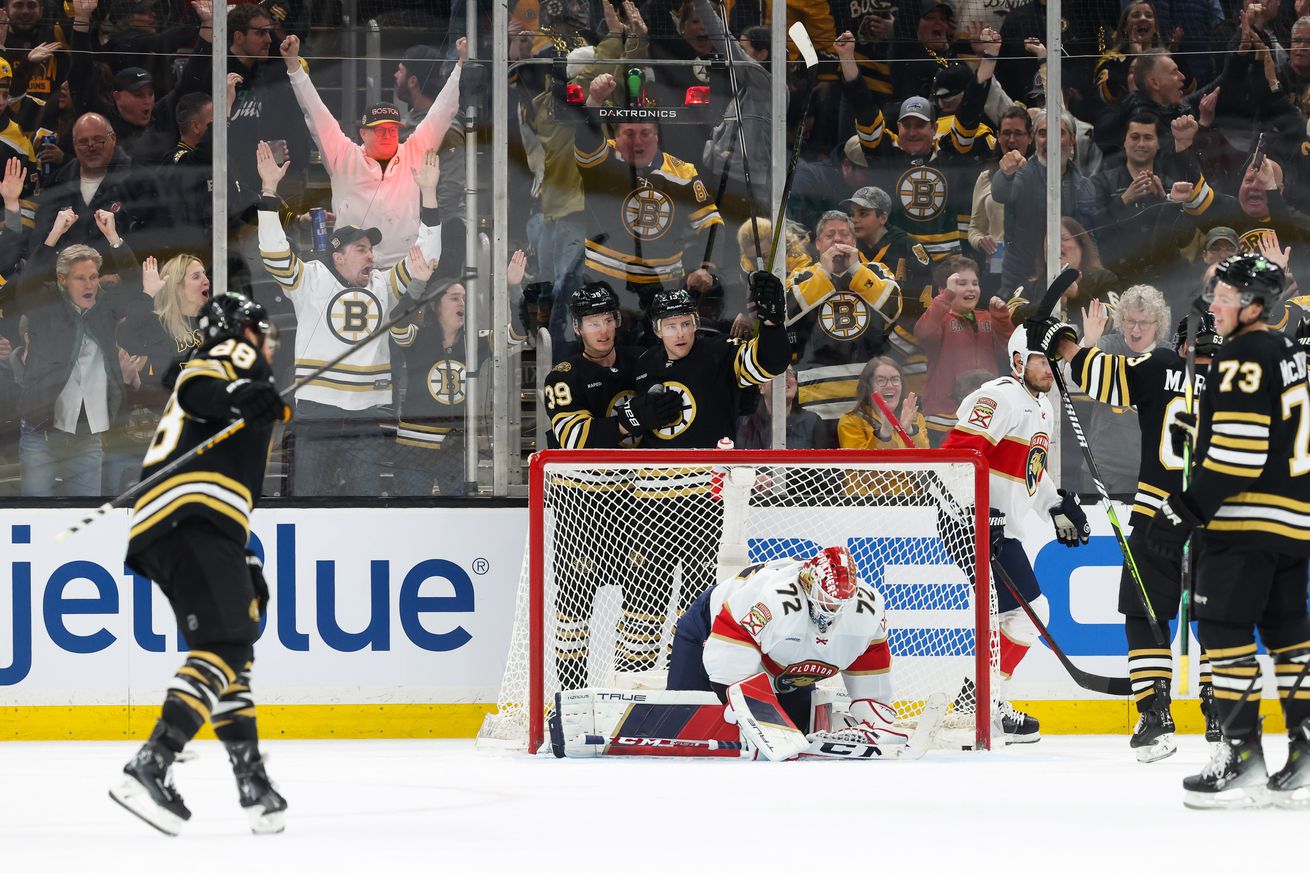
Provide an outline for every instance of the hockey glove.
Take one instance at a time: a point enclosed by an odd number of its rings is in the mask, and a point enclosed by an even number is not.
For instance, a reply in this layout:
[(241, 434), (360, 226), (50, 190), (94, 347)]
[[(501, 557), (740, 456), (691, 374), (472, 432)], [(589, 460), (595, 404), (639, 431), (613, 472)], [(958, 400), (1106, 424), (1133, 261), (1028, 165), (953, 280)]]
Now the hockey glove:
[(1084, 511), (1079, 504), (1076, 495), (1059, 488), (1058, 493), (1062, 499), (1061, 503), (1050, 509), (1050, 514), (1054, 522), (1057, 538), (1066, 547), (1076, 547), (1088, 542), (1090, 535), (1090, 526)]
[(226, 389), (232, 411), (241, 418), (252, 428), (266, 426), (278, 421), (289, 420), (288, 408), (281, 398), (275, 386), (268, 382), (253, 382), (247, 379), (241, 379), (229, 384)]
[(616, 411), (624, 428), (630, 435), (641, 436), (652, 430), (677, 422), (682, 416), (682, 401), (681, 394), (675, 391), (663, 391), (631, 396), (619, 404)]
[(750, 274), (749, 279), (751, 299), (755, 306), (757, 316), (762, 320), (777, 325), (784, 325), (786, 318), (786, 298), (783, 283), (774, 274), (764, 271), (755, 271)]
[(266, 614), (267, 606), (270, 598), (269, 589), (263, 574), (263, 567), (261, 559), (252, 551), (246, 550), (246, 562), (251, 578), (256, 597), (259, 614), (261, 618)]
[(1181, 412), (1176, 414), (1169, 423), (1169, 435), (1173, 452), (1179, 457), (1183, 456), (1185, 444), (1190, 440), (1192, 446), (1196, 446), (1197, 432), (1197, 417), (1194, 413)]
[(805, 737), (812, 742), (846, 742), (876, 745), (890, 745), (905, 744), (908, 734), (896, 724), (897, 715), (894, 708), (883, 702), (869, 699), (852, 701), (850, 712), (834, 714), (833, 723), (829, 730), (812, 732)]
[(1176, 559), (1180, 556), (1184, 544), (1193, 531), (1202, 521), (1185, 494), (1177, 493), (1164, 500), (1159, 510), (1151, 519), (1147, 530), (1146, 543), (1151, 550), (1164, 557)]
[(992, 557), (996, 557), (1004, 545), (1006, 518), (1005, 513), (992, 507), (989, 511), (990, 545), (990, 552)]
[(1077, 344), (1077, 335), (1075, 329), (1070, 325), (1052, 317), (1041, 319), (1028, 319), (1023, 323), (1030, 350), (1043, 353), (1052, 360), (1060, 360), (1060, 346), (1065, 340)]

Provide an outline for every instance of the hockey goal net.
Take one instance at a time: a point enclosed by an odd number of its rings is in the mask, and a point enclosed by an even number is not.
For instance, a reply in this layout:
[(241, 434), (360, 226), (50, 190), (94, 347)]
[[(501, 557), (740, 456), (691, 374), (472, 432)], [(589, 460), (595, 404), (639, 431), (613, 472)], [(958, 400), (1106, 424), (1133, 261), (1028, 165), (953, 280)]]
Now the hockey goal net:
[(952, 702), (939, 745), (989, 748), (991, 727), (991, 672), (998, 659), (995, 600), (987, 571), (987, 468), (981, 456), (971, 451), (778, 451), (668, 450), (550, 451), (535, 454), (530, 469), (530, 524), (507, 665), (495, 713), (488, 714), (479, 734), (479, 746), (539, 749), (556, 691), (579, 687), (662, 688), (676, 620), (702, 590), (753, 563), (784, 558), (807, 558), (830, 545), (848, 546), (864, 581), (878, 588), (887, 604), (895, 704), (902, 721), (911, 726), (929, 695), (940, 691)]

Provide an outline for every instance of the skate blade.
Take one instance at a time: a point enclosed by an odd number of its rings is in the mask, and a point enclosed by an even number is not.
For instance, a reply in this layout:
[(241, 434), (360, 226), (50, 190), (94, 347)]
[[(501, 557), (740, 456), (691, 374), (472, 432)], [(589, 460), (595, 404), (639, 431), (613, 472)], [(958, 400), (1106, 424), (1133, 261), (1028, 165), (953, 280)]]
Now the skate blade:
[(1184, 807), (1201, 810), (1216, 809), (1236, 810), (1241, 809), (1257, 809), (1267, 807), (1270, 803), (1269, 793), (1264, 785), (1257, 785), (1244, 788), (1233, 788), (1217, 793), (1196, 792), (1184, 790)]
[(1019, 744), (1031, 744), (1040, 741), (1041, 737), (1040, 733), (1021, 735), (1015, 734), (1005, 734), (1006, 745)]
[(131, 777), (125, 777), (120, 784), (110, 789), (108, 793), (115, 802), (160, 832), (170, 836), (180, 835), (185, 820), (172, 812), (156, 805), (142, 785)]
[(251, 831), (256, 835), (281, 833), (285, 830), (284, 811), (278, 811), (265, 813), (262, 805), (256, 805), (246, 809)]
[(1305, 809), (1310, 808), (1310, 785), (1305, 785), (1289, 791), (1269, 789), (1267, 795), (1271, 803), (1275, 806), (1282, 809)]
[(1135, 749), (1137, 760), (1143, 763), (1150, 763), (1170, 757), (1178, 750), (1174, 735), (1170, 734), (1159, 737), (1153, 743)]

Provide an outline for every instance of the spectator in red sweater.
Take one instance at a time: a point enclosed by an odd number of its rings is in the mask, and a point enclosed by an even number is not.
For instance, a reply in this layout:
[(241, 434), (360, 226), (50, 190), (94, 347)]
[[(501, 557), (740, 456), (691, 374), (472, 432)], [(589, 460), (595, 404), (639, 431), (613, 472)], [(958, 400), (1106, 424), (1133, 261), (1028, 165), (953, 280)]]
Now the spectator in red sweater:
[(1014, 328), (1004, 301), (994, 297), (986, 310), (975, 309), (981, 297), (977, 263), (967, 257), (953, 256), (942, 261), (934, 270), (935, 295), (927, 310), (916, 323), (914, 333), (916, 340), (930, 362), (923, 392), (923, 407), (932, 446), (938, 446), (955, 423), (956, 400), (951, 396), (955, 380), (964, 372), (977, 369), (986, 370), (995, 376), (999, 373), (998, 362), (1004, 358), (1008, 340)]

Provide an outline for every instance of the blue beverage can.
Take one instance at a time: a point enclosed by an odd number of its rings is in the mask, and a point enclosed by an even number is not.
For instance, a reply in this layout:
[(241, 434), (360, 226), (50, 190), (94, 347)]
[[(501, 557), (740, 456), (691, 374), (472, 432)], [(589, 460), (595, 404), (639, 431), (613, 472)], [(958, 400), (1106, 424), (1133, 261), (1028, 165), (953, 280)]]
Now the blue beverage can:
[(327, 252), (328, 234), (325, 209), (321, 208), (312, 208), (308, 211), (311, 219), (312, 249), (317, 252)]
[[(40, 161), (39, 177), (43, 185), (51, 180), (57, 168), (49, 161)], [(57, 136), (53, 134), (48, 134), (43, 136), (38, 140), (37, 147), (38, 155), (44, 145), (57, 145)]]

